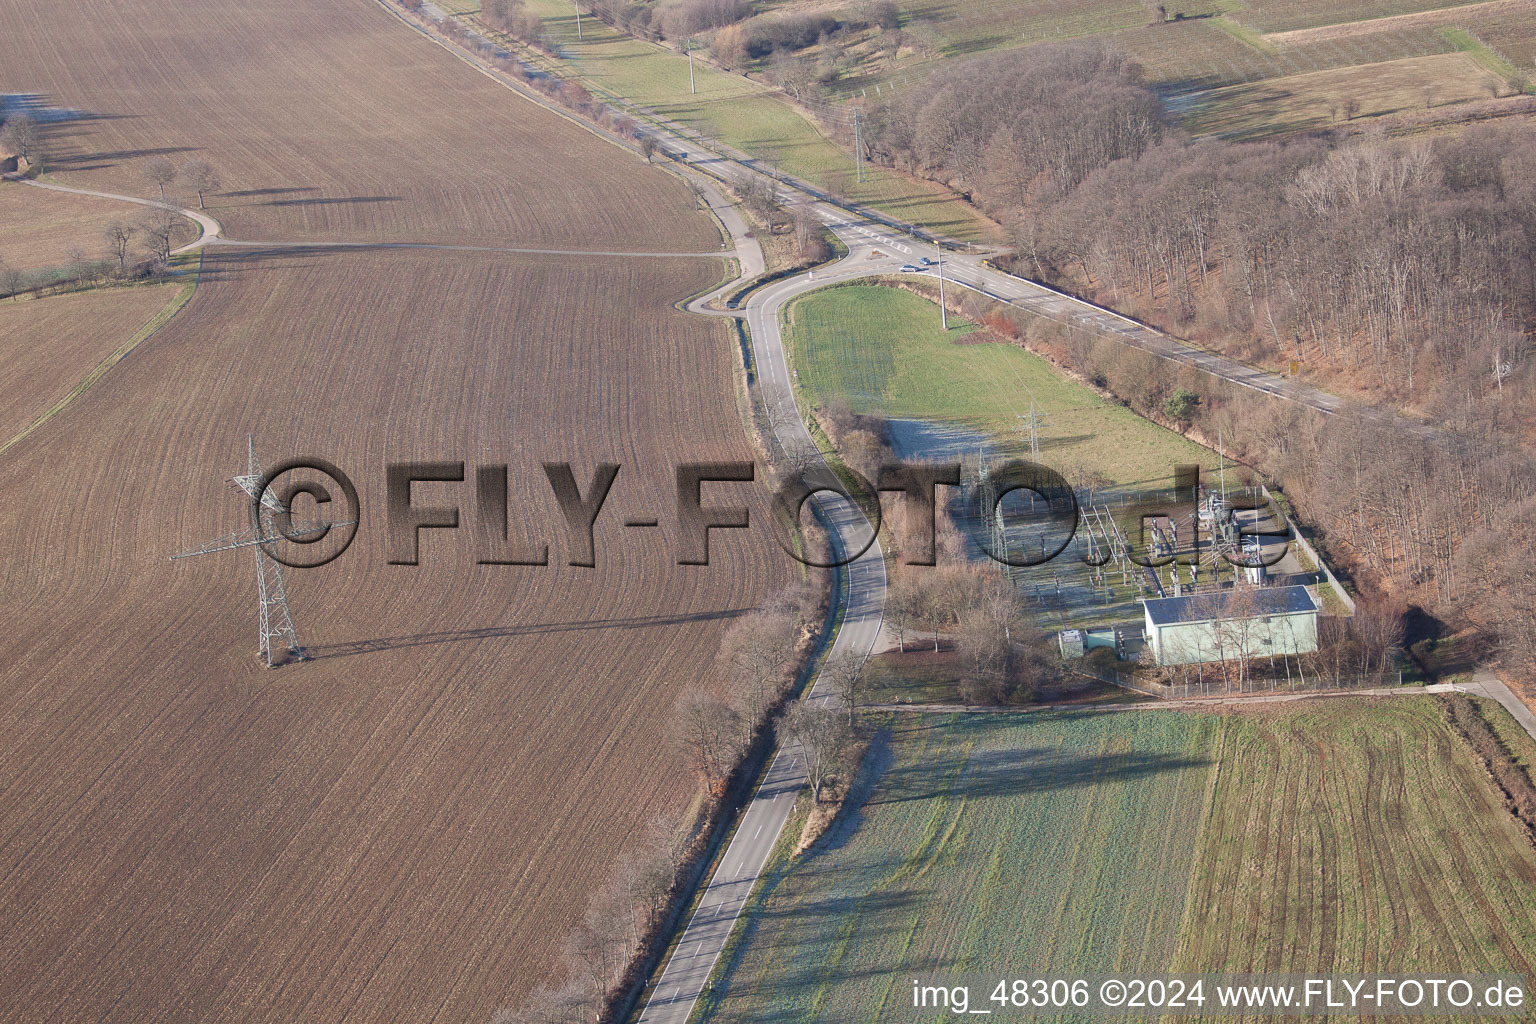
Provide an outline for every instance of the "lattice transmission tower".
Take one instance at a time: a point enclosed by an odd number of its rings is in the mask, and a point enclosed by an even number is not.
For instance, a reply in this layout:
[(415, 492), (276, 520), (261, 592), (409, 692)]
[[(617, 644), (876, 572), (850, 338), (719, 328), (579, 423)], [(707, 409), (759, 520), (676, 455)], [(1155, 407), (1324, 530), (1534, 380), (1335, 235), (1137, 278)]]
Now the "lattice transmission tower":
[[(266, 545), (283, 540), (324, 533), (334, 526), (349, 526), (352, 522), (338, 523), (290, 522), (288, 508), (270, 491), (255, 448), (253, 436), (248, 436), (248, 471), (230, 480), (248, 496), (251, 525), (230, 535), (213, 540), (199, 548), (171, 556), (175, 560), (243, 548), (253, 548), (256, 569), (259, 655), (270, 669), (278, 664), (275, 652), (284, 649), (292, 660), (308, 660), (297, 634), (287, 596), (282, 564), (268, 553)], [(283, 517), (287, 528), (278, 524), (278, 517)]]

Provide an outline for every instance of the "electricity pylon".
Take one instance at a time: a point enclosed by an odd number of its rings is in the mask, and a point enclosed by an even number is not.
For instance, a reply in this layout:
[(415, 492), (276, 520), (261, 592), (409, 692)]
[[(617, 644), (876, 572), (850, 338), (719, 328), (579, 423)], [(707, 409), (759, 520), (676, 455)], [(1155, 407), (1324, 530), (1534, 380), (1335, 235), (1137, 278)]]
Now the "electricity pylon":
[(1032, 398), (1030, 405), (1030, 411), (1028, 415), (1019, 414), (1017, 418), (1023, 421), (1023, 427), (1029, 432), (1031, 459), (1035, 461), (1039, 460), (1039, 431), (1049, 425), (1043, 416), (1037, 413), (1035, 403)]
[(248, 473), (233, 477), (231, 481), (249, 496), (251, 525), (230, 535), (213, 540), (199, 548), (171, 556), (173, 560), (250, 547), (254, 552), (257, 579), (259, 654), (269, 668), (277, 666), (274, 650), (285, 647), (292, 660), (308, 660), (296, 633), (283, 577), (283, 565), (265, 550), (265, 545), (279, 540), (324, 533), (334, 526), (347, 526), (353, 523), (288, 523), (286, 530), (278, 525), (278, 516), (288, 519), (289, 509), (270, 491), (255, 449), (253, 436), (248, 436)]

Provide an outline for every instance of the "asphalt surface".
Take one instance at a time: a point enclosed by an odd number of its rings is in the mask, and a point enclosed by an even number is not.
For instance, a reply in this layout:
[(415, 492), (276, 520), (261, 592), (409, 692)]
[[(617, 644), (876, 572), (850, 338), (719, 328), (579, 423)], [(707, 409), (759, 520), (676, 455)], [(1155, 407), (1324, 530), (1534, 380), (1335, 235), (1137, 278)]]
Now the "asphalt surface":
[[(807, 786), (807, 776), (796, 750), (786, 746), (777, 751), (742, 817), (638, 1020), (647, 1024), (684, 1024), (699, 998), (740, 913), (794, 807), (796, 796)], [(823, 283), (823, 276), (798, 275), (753, 293), (741, 311), (726, 311), (714, 307), (724, 292), (762, 273), (762, 251), (735, 209), (711, 188), (705, 198), (734, 240), (743, 276), (688, 305), (691, 310), (709, 315), (741, 317), (747, 322), (760, 393), (775, 441), (801, 466), (812, 485), (829, 484), (836, 480), (819, 455), (798, 408), (777, 317), (784, 302)], [(871, 653), (882, 629), (886, 587), (885, 557), (877, 539), (844, 570), (843, 618), (828, 657), (847, 652), (862, 659)], [(870, 525), (860, 510), (842, 497), (823, 491), (812, 498), (843, 550), (857, 549), (870, 539)], [(824, 703), (831, 698), (817, 679), (805, 699)]]

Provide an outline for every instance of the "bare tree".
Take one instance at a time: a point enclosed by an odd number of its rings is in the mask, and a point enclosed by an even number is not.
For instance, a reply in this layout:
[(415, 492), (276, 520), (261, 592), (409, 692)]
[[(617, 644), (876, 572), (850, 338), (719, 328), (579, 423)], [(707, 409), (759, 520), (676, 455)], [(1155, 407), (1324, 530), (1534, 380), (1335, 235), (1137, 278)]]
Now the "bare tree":
[(885, 30), (893, 30), (901, 27), (901, 15), (899, 7), (895, 0), (875, 0), (863, 11), (864, 15), (872, 25)]
[(645, 157), (647, 163), (651, 163), (659, 147), (658, 141), (654, 135), (648, 133), (640, 137), (638, 144), (641, 155)]
[(108, 223), (104, 233), (104, 238), (111, 256), (117, 260), (119, 273), (126, 274), (126, 259), (134, 233), (133, 228), (115, 219)]
[(781, 733), (785, 741), (796, 746), (805, 764), (808, 780), (811, 786), (813, 801), (820, 803), (822, 790), (839, 768), (847, 748), (848, 733), (842, 717), (830, 708), (802, 699), (790, 705), (780, 720)]
[(885, 620), (897, 640), (899, 652), (905, 653), (906, 635), (910, 632), (919, 616), (917, 588), (911, 570), (896, 576), (888, 589), (885, 611)]
[(705, 790), (719, 796), (741, 749), (740, 714), (726, 702), (697, 691), (687, 691), (680, 697), (672, 720), (675, 738), (689, 762), (689, 767), (698, 774)]
[(625, 961), (628, 952), (620, 910), (612, 893), (604, 891), (596, 895), (567, 947), (568, 956), (587, 988), (589, 1004), (596, 1012), (606, 1005), (610, 992)]
[(165, 187), (173, 182), (176, 177), (176, 169), (170, 160), (162, 156), (149, 158), (143, 168), (143, 175), (148, 182), (157, 186), (161, 201), (165, 201)]
[(14, 301), (21, 287), (22, 275), (20, 270), (0, 260), (0, 282), (3, 282), (6, 292)]
[(748, 741), (770, 709), (780, 698), (790, 683), (788, 671), (795, 650), (794, 617), (782, 609), (762, 609), (741, 618), (722, 637), (720, 659), (724, 661), (745, 704), (745, 712), (741, 724), (744, 742)]
[(816, 66), (807, 56), (793, 54), (783, 48), (774, 52), (771, 58), (768, 73), (771, 80), (794, 96), (797, 101), (801, 99), (803, 91), (815, 80)]
[(177, 224), (177, 217), (168, 210), (156, 209), (150, 211), (141, 219), (139, 228), (144, 236), (144, 243), (151, 258), (161, 267), (168, 265), (171, 257), (171, 240)]
[(558, 986), (539, 990), (531, 994), (520, 1007), (499, 1009), (492, 1019), (492, 1024), (589, 1024), (597, 1018), (600, 1007), (593, 1002), (589, 989), (582, 979), (573, 978)]
[(767, 225), (770, 234), (776, 233), (777, 225), (787, 219), (784, 205), (778, 197), (776, 185), (769, 179), (761, 176), (755, 176), (746, 183), (744, 203), (751, 212), (758, 217)]
[(822, 224), (808, 203), (795, 207), (793, 221), (798, 254), (803, 261), (810, 263), (822, 263), (831, 256), (832, 250), (825, 237)]
[(1017, 605), (1011, 584), (999, 574), (986, 568), (967, 568), (956, 576), (954, 603), (957, 607), (956, 647), (968, 663), (969, 671), (960, 683), (961, 696), (969, 703), (999, 704), (1014, 694), (1018, 688), (1025, 659), (1020, 649), (1022, 641), (1035, 639)]
[(940, 632), (955, 623), (967, 600), (964, 569), (941, 567), (915, 576), (916, 592), (913, 599), (917, 620), (932, 634), (933, 650), (938, 653), (940, 647)]
[(667, 908), (678, 867), (684, 857), (689, 837), (689, 826), (679, 824), (662, 812), (656, 812), (637, 836), (632, 837), (632, 853), (629, 861), (616, 875), (622, 882), (629, 903), (638, 910), (647, 931), (656, 927)]
[(220, 188), (220, 179), (215, 169), (205, 161), (198, 159), (192, 159), (185, 164), (180, 173), (181, 180), (197, 193), (200, 209), (205, 209), (204, 194)]
[(852, 728), (859, 699), (865, 688), (865, 664), (862, 658), (845, 649), (829, 657), (821, 670), (820, 675), (840, 704), (846, 709), (848, 728)]
[(70, 274), (73, 280), (80, 283), (87, 283), (93, 277), (91, 264), (84, 250), (78, 246), (70, 246), (67, 251), (66, 256), (70, 269)]
[(34, 118), (24, 113), (19, 113), (6, 119), (3, 129), (0, 129), (0, 141), (15, 155), (30, 162), (41, 146), (42, 138), (42, 128)]
[(1218, 596), (1213, 609), (1217, 617), (1214, 622), (1214, 636), (1217, 649), (1222, 659), (1224, 676), (1229, 663), (1235, 667), (1238, 692), (1245, 690), (1250, 674), (1250, 666), (1258, 645), (1260, 628), (1256, 593), (1252, 587), (1240, 582)]

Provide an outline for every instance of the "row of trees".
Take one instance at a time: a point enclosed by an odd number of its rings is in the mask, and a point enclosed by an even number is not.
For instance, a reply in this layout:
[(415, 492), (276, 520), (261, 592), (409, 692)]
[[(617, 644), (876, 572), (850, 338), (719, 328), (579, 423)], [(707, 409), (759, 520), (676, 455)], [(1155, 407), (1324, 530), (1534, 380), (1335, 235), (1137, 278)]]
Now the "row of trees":
[(721, 797), (740, 760), (788, 693), (807, 641), (818, 598), (808, 587), (797, 587), (780, 594), (732, 624), (723, 636), (715, 672), (726, 684), (722, 690), (694, 690), (683, 694), (676, 705), (674, 742), (708, 794)]
[[(776, 715), (782, 735), (805, 746), (818, 795), (838, 761), (843, 728), (827, 729), (827, 714), (841, 727), (843, 719), (826, 708), (806, 713), (801, 702), (783, 708), (820, 616), (822, 597), (809, 586), (795, 586), (772, 596), (755, 610), (737, 619), (723, 635), (715, 663), (716, 685), (689, 690), (680, 696), (671, 714), (671, 745), (698, 780), (712, 814), (718, 811), (749, 750), (764, 739)], [(574, 1024), (598, 1020), (663, 922), (671, 906), (679, 867), (699, 852), (709, 832), (659, 816), (629, 845), (613, 876), (595, 892), (563, 951), (564, 972), (554, 983), (532, 994), (521, 1007), (500, 1012), (496, 1019), (507, 1024)]]
[(486, 0), (482, 7), (481, 17), (493, 28), (537, 49), (548, 51), (553, 50), (545, 32), (542, 21), (537, 15), (527, 9), (521, 0)]
[(587, 1024), (600, 1019), (610, 1000), (615, 984), (624, 974), (647, 937), (661, 925), (671, 901), (677, 865), (685, 856), (690, 839), (686, 832), (663, 816), (656, 816), (639, 834), (631, 836), (614, 874), (594, 892), (562, 951), (567, 971), (559, 981), (536, 991), (520, 1007), (500, 1010), (492, 1018), (493, 1024)]
[[(168, 209), (151, 208), (134, 220), (112, 219), (103, 230), (104, 257), (94, 257), (78, 246), (69, 248), (66, 266), (25, 271), (0, 260), (0, 293), (15, 299), (20, 293), (47, 287), (56, 288), (95, 284), (110, 278), (123, 279), (150, 276), (163, 272), (170, 263), (173, 239), (181, 220)], [(201, 208), (206, 194), (221, 187), (217, 171), (203, 159), (187, 160), (179, 169), (163, 155), (147, 159), (141, 170), (146, 181), (157, 187), (162, 203), (166, 198), (165, 189), (178, 181), (197, 194)], [(18, 120), (29, 120), (24, 114), (8, 119), (7, 127), (13, 127)], [(34, 140), (28, 144), (35, 155), (40, 144)]]
[(103, 231), (106, 258), (93, 258), (80, 246), (70, 247), (65, 266), (33, 270), (23, 270), (0, 260), (0, 297), (15, 298), (25, 292), (46, 288), (58, 289), (92, 285), (108, 279), (144, 278), (162, 272), (169, 264), (173, 237), (180, 221), (170, 210), (148, 210), (135, 221), (112, 220)]
[(1050, 653), (1045, 634), (1022, 612), (1014, 585), (990, 563), (963, 562), (932, 567), (904, 567), (894, 573), (886, 607), (887, 622), (904, 653), (910, 640), (939, 652), (942, 638), (948, 637), (959, 658), (958, 696), (967, 704), (993, 705), (1030, 699), (1060, 673), (1058, 660)]
[(157, 187), (160, 200), (166, 201), (166, 188), (178, 181), (197, 195), (200, 209), (205, 209), (205, 195), (221, 187), (221, 181), (215, 168), (206, 161), (194, 158), (186, 161), (179, 170), (172, 161), (163, 156), (155, 156), (147, 160), (141, 170), (146, 181)]

